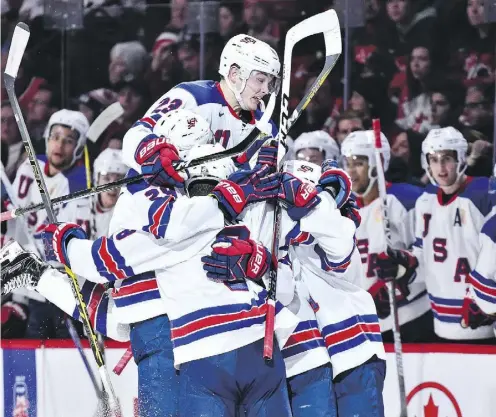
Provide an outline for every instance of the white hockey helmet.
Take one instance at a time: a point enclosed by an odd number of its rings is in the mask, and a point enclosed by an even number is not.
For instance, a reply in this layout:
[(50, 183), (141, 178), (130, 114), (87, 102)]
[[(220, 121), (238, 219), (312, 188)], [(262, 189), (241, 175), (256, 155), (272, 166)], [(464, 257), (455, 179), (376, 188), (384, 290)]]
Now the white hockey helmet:
[(321, 167), (314, 163), (300, 160), (292, 160), (284, 162), (283, 167), (283, 171), (289, 173), (293, 175), (302, 181), (311, 183), (315, 186), (317, 184), (321, 175)]
[(101, 152), (95, 160), (93, 166), (94, 184), (98, 184), (98, 175), (105, 175), (109, 173), (114, 173), (123, 175), (127, 174), (128, 168), (124, 163), (122, 159), (122, 151), (119, 149), (114, 149), (106, 148)]
[(303, 133), (298, 137), (294, 143), (293, 151), (296, 159), (300, 150), (311, 148), (317, 149), (324, 153), (324, 160), (332, 159), (338, 161), (340, 157), (340, 152), (339, 147), (335, 140), (326, 132), (321, 130)]
[(426, 137), (422, 143), (421, 164), (433, 185), (437, 185), (429, 170), (428, 154), (443, 151), (455, 151), (457, 155), (457, 176), (456, 181), (458, 181), (467, 168), (466, 159), (467, 161), (467, 156), (468, 144), (461, 132), (453, 127), (452, 126), (430, 130)]
[[(362, 194), (355, 193), (358, 197), (362, 197), (368, 194), (377, 179), (375, 152), (375, 135), (373, 130), (367, 130), (365, 131), (359, 131), (351, 132), (344, 140), (341, 145), (342, 165), (346, 170), (347, 166), (347, 162), (346, 158), (357, 156), (364, 156), (368, 158), (368, 171), (369, 183), (364, 193)], [(381, 132), (381, 139), (383, 166), (384, 172), (388, 169), (391, 156), (390, 145), (385, 135)]]
[(65, 109), (62, 109), (52, 114), (45, 129), (44, 134), (45, 141), (47, 147), (51, 129), (56, 125), (61, 125), (77, 132), (78, 134), (77, 144), (73, 154), (73, 158), (71, 162), (71, 166), (78, 159), (81, 157), (86, 141), (86, 135), (89, 128), (89, 122), (82, 112)]
[[(244, 34), (239, 34), (228, 40), (221, 54), (218, 73), (224, 77), (229, 87), (233, 92), (241, 107), (245, 110), (247, 109), (241, 97), (241, 93), (244, 89), (247, 81), (253, 71), (261, 72), (274, 77), (268, 93), (278, 93), (280, 85), (280, 79), (279, 74), (281, 66), (277, 52), (268, 44), (251, 36)], [(228, 76), (230, 69), (233, 65), (239, 66), (240, 71), (241, 87), (238, 89), (229, 81)]]
[[(215, 186), (218, 182), (229, 177), (236, 169), (232, 158), (224, 158), (216, 161), (208, 162), (188, 169), (188, 178), (185, 182), (185, 186), (186, 194), (191, 197), (194, 196), (207, 195)], [(220, 152), (226, 150), (219, 144), (199, 144), (192, 147), (189, 152), (187, 159), (188, 161), (194, 159)]]
[(156, 123), (153, 129), (154, 133), (159, 136), (163, 136), (167, 138), (169, 143), (173, 144), (177, 148), (182, 159), (186, 159), (191, 149), (196, 145), (213, 143), (213, 135), (210, 129), (209, 123), (201, 116), (189, 110), (183, 109), (177, 109), (169, 112), (162, 116)]

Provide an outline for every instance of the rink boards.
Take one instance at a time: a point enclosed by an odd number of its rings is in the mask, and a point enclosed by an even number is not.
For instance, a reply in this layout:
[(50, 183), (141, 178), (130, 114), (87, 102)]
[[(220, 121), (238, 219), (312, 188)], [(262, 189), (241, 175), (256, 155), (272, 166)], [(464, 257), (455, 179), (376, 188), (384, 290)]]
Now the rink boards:
[[(89, 417), (95, 414), (97, 407), (96, 396), (79, 354), (70, 340), (47, 341), (43, 344), (35, 340), (25, 340), (13, 341), (3, 340), (0, 361), (3, 376), (2, 381), (3, 395), (0, 399), (0, 416), (17, 417), (23, 416), (36, 417)], [(496, 346), (435, 345), (404, 345), (404, 363), (409, 417), (483, 417), (496, 416)], [(112, 381), (120, 399), (124, 417), (137, 417), (137, 368), (132, 360), (120, 376), (112, 375)], [(387, 372), (384, 396), (387, 417), (398, 417), (399, 405), (395, 361), (392, 346), (388, 346)], [(110, 342), (106, 351), (106, 360), (110, 371), (124, 353), (126, 345)], [(90, 349), (85, 349), (90, 362), (94, 366)]]

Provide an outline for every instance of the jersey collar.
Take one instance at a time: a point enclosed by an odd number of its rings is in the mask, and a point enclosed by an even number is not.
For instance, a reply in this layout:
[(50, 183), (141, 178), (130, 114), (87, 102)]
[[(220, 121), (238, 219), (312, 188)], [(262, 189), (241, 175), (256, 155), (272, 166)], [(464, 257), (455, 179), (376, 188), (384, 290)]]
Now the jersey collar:
[(453, 202), (457, 197), (460, 193), (461, 194), (472, 181), (474, 177), (467, 176), (465, 181), (446, 203), (444, 205), (443, 202), (442, 196), (443, 192), (440, 186), (437, 191), (437, 200), (440, 206), (447, 206)]

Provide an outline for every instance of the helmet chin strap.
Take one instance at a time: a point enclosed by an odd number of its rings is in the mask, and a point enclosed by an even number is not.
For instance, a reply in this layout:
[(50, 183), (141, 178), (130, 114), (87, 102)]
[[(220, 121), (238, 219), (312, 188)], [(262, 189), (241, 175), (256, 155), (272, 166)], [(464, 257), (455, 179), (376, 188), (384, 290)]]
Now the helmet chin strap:
[(241, 88), (238, 90), (234, 84), (228, 79), (226, 77), (226, 81), (228, 86), (234, 94), (237, 101), (241, 108), (246, 111), (249, 110), (244, 101), (241, 95), (241, 94), (244, 90), (245, 89), (247, 80), (245, 79), (240, 78), (241, 82)]
[(369, 183), (366, 189), (362, 194), (355, 192), (354, 193), (357, 197), (361, 198), (365, 198), (369, 193), (371, 190), (377, 179), (376, 177), (372, 177), (371, 179), (370, 177)]
[(362, 194), (355, 192), (353, 193), (360, 198), (364, 198), (365, 197), (369, 194), (377, 179), (377, 175), (373, 175), (372, 176), (374, 167), (370, 166), (369, 167), (368, 173), (369, 183), (366, 189)]

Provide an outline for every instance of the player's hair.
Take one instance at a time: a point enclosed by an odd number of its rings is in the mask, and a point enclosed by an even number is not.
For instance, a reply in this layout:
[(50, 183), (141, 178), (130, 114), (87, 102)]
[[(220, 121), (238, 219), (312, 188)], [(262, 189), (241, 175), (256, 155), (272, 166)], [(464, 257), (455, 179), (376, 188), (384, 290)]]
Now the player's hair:
[(342, 113), (336, 118), (336, 127), (338, 127), (340, 122), (344, 120), (350, 120), (357, 119), (364, 123), (362, 118), (359, 113), (353, 110), (347, 110)]

